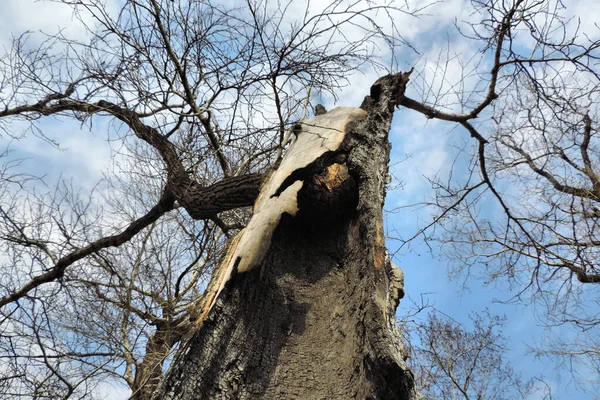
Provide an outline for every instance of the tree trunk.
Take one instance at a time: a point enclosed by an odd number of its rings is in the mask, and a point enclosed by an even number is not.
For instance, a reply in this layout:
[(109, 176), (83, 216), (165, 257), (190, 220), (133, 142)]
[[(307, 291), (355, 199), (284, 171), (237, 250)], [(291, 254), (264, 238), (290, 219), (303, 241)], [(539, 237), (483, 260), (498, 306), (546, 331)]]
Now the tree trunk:
[(394, 109), (403, 95), (409, 74), (397, 74), (384, 77), (377, 81), (361, 107), (367, 113), (363, 119), (350, 125), (338, 150), (329, 152), (307, 168), (290, 175), (304, 182), (297, 196), (298, 213), (293, 217), (285, 213), (278, 223), (271, 242), (260, 267), (232, 275), (198, 331), (174, 361), (155, 399), (415, 399), (412, 374), (404, 363), (404, 352), (395, 322), (395, 311), (403, 290), (399, 271), (391, 266), (385, 247), (382, 213), (390, 149), (388, 136)]

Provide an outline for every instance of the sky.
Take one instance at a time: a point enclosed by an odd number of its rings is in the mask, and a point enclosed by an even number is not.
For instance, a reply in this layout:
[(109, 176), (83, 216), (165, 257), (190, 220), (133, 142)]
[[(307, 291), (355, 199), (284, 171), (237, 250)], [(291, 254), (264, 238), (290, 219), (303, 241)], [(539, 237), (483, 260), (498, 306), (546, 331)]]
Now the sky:
[[(541, 327), (533, 307), (503, 304), (499, 302), (509, 300), (513, 293), (504, 286), (485, 285), (481, 280), (470, 280), (466, 292), (463, 279), (449, 279), (447, 272), (447, 262), (416, 240), (410, 248), (398, 250), (398, 241), (388, 240), (389, 252), (397, 255), (393, 261), (404, 270), (406, 294), (416, 300), (423, 292), (436, 308), (460, 322), (468, 323), (469, 312), (488, 310), (509, 317), (505, 332), (510, 344), (508, 362), (526, 378), (541, 374), (552, 388), (554, 399), (594, 399), (594, 393), (584, 392), (571, 383), (569, 374), (556, 370), (552, 364), (544, 360), (537, 360), (527, 353), (527, 347), (540, 338), (545, 328)], [(450, 149), (457, 140), (468, 139), (468, 134), (448, 123), (430, 120), (406, 110), (400, 110), (396, 114), (390, 136), (392, 147), (391, 170), (395, 180), (403, 188), (389, 191), (386, 206), (387, 210), (417, 202), (432, 194), (425, 177), (447, 170), (454, 157)], [(102, 133), (103, 126), (95, 126), (93, 132), (76, 122), (49, 118), (40, 125), (48, 136), (60, 139), (60, 149), (30, 134), (17, 141), (11, 140), (5, 135), (0, 135), (0, 150), (9, 145), (14, 151), (13, 156), (30, 158), (24, 165), (33, 173), (46, 176), (50, 182), (63, 178), (72, 178), (86, 189), (91, 188), (102, 176), (110, 165), (111, 147)], [(398, 55), (399, 69), (408, 70), (414, 65), (425, 78), (439, 86), (441, 92), (450, 90), (453, 81), (460, 81), (461, 60), (468, 59), (475, 52), (469, 43), (456, 35), (452, 25), (455, 18), (460, 21), (471, 18), (468, 3), (462, 0), (447, 0), (434, 5), (420, 18), (405, 17), (397, 21), (404, 37), (418, 52), (405, 47)], [(26, 0), (3, 0), (0, 6), (0, 47), (9, 46), (11, 38), (25, 31), (53, 33), (62, 28), (66, 36), (81, 37), (85, 32), (74, 20), (68, 8), (55, 3)], [(336, 106), (358, 106), (379, 72), (366, 70), (352, 78), (352, 85), (342, 91), (337, 102), (325, 95), (321, 100), (329, 108)], [(431, 217), (427, 209), (415, 210), (401, 210), (388, 216), (386, 225), (391, 237), (395, 228), (405, 235), (409, 235)], [(582, 31), (591, 31), (600, 21), (600, 4), (595, 0), (566, 0), (566, 4), (581, 21)], [(107, 382), (97, 390), (110, 399), (127, 398), (128, 390), (114, 382)], [(440, 55), (449, 55), (447, 79), (440, 82), (434, 66)], [(560, 335), (573, 335), (565, 327)], [(467, 80), (467, 86), (478, 84), (475, 80)], [(410, 91), (417, 92), (419, 88), (414, 86)], [(399, 313), (408, 301), (403, 301)]]

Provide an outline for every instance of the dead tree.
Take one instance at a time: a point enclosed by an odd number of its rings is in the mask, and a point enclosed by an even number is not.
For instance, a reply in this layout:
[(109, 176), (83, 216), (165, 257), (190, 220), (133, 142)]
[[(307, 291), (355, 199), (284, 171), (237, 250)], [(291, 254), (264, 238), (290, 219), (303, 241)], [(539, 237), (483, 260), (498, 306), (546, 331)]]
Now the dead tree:
[[(17, 181), (0, 171), (8, 190), (0, 184), (0, 245), (12, 257), (0, 259), (0, 334), (12, 338), (15, 328), (23, 328), (19, 343), (0, 346), (0, 357), (12, 359), (10, 372), (1, 376), (4, 397), (91, 397), (95, 384), (109, 377), (125, 383), (137, 398), (148, 399), (173, 352), (202, 318), (202, 295), (204, 280), (214, 265), (210, 260), (220, 249), (200, 245), (194, 233), (182, 240), (193, 250), (156, 252), (166, 263), (142, 249), (154, 230), (170, 234), (163, 224), (178, 216), (209, 234), (227, 236), (245, 225), (230, 215), (244, 212), (254, 204), (262, 185), (288, 148), (287, 133), (292, 121), (303, 120), (319, 96), (336, 93), (349, 82), (350, 73), (369, 66), (383, 67), (373, 53), (384, 42), (393, 50), (404, 42), (395, 24), (398, 16), (416, 14), (404, 4), (348, 3), (336, 0), (321, 8), (289, 2), (249, 1), (233, 3), (147, 0), (121, 2), (117, 10), (98, 0), (82, 1), (56, 1), (71, 9), (87, 34), (70, 37), (58, 32), (38, 45), (29, 40), (36, 34), (18, 35), (0, 61), (0, 131), (16, 141), (30, 133), (58, 147), (64, 138), (44, 134), (43, 120), (82, 121), (87, 128), (106, 122), (110, 127), (101, 133), (135, 151), (135, 164), (143, 164), (137, 185), (124, 182), (122, 193), (129, 193), (134, 201), (117, 195), (116, 207), (90, 194), (79, 201), (73, 196), (31, 196)], [(84, 315), (84, 325), (59, 313), (65, 303), (73, 316)], [(24, 318), (41, 308), (42, 312), (23, 325)], [(38, 338), (39, 326), (51, 327)]]
[(255, 207), (256, 231), (252, 220), (230, 249), (214, 279), (218, 282), (212, 289), (219, 298), (205, 303), (209, 310), (198, 331), (174, 361), (156, 399), (247, 399), (251, 398), (414, 399), (412, 374), (404, 362), (403, 349), (395, 325), (395, 310), (403, 291), (401, 279), (392, 267), (385, 250), (382, 214), (389, 153), (388, 133), (394, 109), (403, 95), (409, 73), (385, 76), (376, 82), (360, 108), (341, 108), (300, 123), (296, 139), (279, 168), (267, 179)]

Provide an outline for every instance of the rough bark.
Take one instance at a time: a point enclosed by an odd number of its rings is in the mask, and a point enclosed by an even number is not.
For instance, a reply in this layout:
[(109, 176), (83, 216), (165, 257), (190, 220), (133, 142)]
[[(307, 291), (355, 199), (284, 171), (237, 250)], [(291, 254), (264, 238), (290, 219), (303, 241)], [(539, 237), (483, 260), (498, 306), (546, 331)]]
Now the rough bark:
[(397, 74), (378, 79), (361, 107), (366, 111), (366, 117), (349, 128), (339, 149), (318, 162), (319, 170), (309, 169), (311, 173), (295, 174), (304, 183), (298, 195), (298, 211), (295, 216), (283, 215), (261, 266), (232, 276), (197, 332), (174, 361), (155, 399), (414, 399), (412, 374), (404, 364), (402, 344), (395, 323), (395, 310), (402, 293), (400, 274), (391, 265), (385, 249), (382, 214), (390, 146), (387, 138), (395, 106), (400, 103), (409, 74)]

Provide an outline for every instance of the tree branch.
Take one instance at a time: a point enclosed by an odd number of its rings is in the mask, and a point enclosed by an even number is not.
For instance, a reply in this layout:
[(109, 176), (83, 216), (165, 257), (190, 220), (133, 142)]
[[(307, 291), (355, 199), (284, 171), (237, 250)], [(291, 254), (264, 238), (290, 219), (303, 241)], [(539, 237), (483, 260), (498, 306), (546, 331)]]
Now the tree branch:
[(18, 300), (26, 296), (29, 292), (42, 285), (59, 279), (63, 277), (67, 267), (89, 255), (93, 254), (105, 248), (118, 246), (128, 241), (140, 231), (154, 222), (167, 212), (173, 209), (174, 199), (171, 193), (167, 191), (163, 195), (158, 204), (151, 209), (148, 213), (131, 223), (124, 231), (117, 235), (102, 238), (84, 247), (74, 251), (59, 260), (52, 269), (47, 272), (40, 275), (36, 276), (19, 289), (12, 293), (3, 296), (0, 300), (0, 308), (10, 303)]

